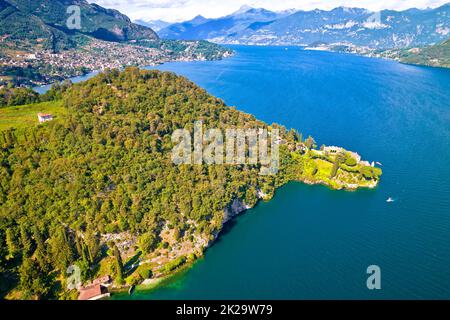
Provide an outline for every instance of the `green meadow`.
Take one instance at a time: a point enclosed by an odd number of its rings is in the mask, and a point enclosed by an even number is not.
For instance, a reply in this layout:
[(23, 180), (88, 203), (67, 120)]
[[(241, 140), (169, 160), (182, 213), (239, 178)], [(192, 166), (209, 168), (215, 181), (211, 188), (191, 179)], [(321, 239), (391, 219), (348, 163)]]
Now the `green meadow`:
[(54, 119), (57, 119), (62, 116), (67, 112), (63, 106), (61, 101), (51, 101), (49, 102), (44, 102), (35, 104), (16, 106), (4, 107), (0, 108), (0, 131), (9, 129), (13, 128), (20, 129), (27, 127), (38, 125), (39, 123), (37, 113), (49, 113), (53, 115)]

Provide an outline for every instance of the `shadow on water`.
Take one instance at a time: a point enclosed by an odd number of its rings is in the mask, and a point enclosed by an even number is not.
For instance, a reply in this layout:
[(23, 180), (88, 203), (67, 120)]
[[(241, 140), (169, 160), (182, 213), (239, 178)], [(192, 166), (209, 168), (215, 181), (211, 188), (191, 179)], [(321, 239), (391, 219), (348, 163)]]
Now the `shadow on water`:
[[(214, 241), (210, 247), (212, 247), (218, 243), (222, 241), (223, 237), (230, 233), (235, 226), (236, 226), (238, 222), (235, 216), (234, 218), (225, 223), (216, 240)], [(243, 212), (242, 214), (244, 214)]]
[(253, 210), (257, 208), (260, 204), (262, 200), (259, 200), (254, 207), (250, 208), (235, 216), (223, 225), (222, 229), (219, 234), (218, 236), (211, 245), (210, 247), (212, 247), (218, 243), (222, 242), (222, 238), (229, 234), (232, 230), (238, 223), (238, 218), (243, 215), (248, 214), (250, 210)]

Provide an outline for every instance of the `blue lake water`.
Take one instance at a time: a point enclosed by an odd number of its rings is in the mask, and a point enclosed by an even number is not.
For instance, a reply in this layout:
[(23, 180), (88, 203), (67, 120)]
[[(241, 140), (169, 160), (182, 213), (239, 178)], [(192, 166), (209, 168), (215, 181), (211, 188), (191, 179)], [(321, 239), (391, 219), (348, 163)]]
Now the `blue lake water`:
[[(222, 61), (210, 62), (169, 63), (159, 67), (185, 76), (239, 110), (253, 114), (258, 118), (269, 123), (276, 122), (295, 128), (306, 136), (311, 134), (319, 144), (336, 145), (359, 152), (365, 160), (382, 162), (384, 174), (378, 189), (354, 192), (332, 191), (324, 187), (291, 183), (280, 189), (272, 201), (262, 202), (255, 208), (238, 217), (220, 238), (194, 267), (159, 289), (148, 292), (137, 292), (131, 297), (137, 299), (327, 299), (339, 298), (374, 299), (415, 299), (450, 298), (450, 70), (405, 65), (390, 61), (335, 53), (308, 51), (292, 47), (234, 47), (237, 56)], [(381, 269), (381, 290), (369, 291), (366, 286), (368, 265), (378, 265)], [(387, 197), (392, 197), (397, 201), (387, 204)], [(116, 295), (115, 298), (131, 298), (127, 295)]]
[[(71, 82), (76, 83), (81, 82), (93, 77), (99, 73), (98, 71), (94, 71), (85, 75), (76, 77), (70, 78)], [(52, 84), (48, 84), (50, 85), (38, 86), (33, 88), (35, 91), (41, 94), (42, 94), (48, 91), (52, 86)]]

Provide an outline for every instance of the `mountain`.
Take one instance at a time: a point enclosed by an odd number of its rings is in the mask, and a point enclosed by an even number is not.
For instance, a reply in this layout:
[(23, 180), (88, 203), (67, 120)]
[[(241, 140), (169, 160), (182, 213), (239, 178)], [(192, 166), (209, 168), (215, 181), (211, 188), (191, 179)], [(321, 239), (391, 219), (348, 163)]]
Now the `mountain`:
[[(32, 51), (43, 49), (49, 49), (56, 52), (65, 49), (74, 48), (83, 36), (88, 36), (100, 40), (121, 42), (138, 41), (158, 41), (158, 37), (152, 29), (132, 23), (128, 17), (115, 10), (106, 9), (95, 4), (90, 4), (84, 0), (0, 0), (0, 34), (3, 40), (0, 45), (9, 42), (13, 49)], [(67, 21), (70, 16), (67, 12), (67, 7), (74, 5), (80, 6), (81, 17), (80, 30), (72, 30), (68, 28)]]
[[(134, 23), (126, 16), (116, 10), (106, 9), (95, 4), (90, 4), (85, 0), (0, 0), (0, 86), (11, 82), (16, 85), (41, 85), (84, 74), (90, 71), (129, 66), (142, 66), (153, 65), (176, 60), (201, 60), (220, 59), (232, 52), (208, 41), (191, 41), (161, 40), (151, 28)], [(80, 10), (80, 22), (76, 29), (70, 28), (69, 19), (73, 14), (68, 10), (70, 6), (78, 6)]]
[(190, 33), (196, 33), (189, 30), (195, 29), (198, 25), (206, 24), (204, 23), (211, 21), (211, 20), (199, 15), (194, 18), (190, 20), (185, 22), (172, 24), (160, 30), (158, 33), (162, 38), (173, 39), (177, 39), (200, 38), (200, 37), (195, 35), (190, 35)]
[(207, 19), (201, 16), (197, 16), (192, 20), (181, 23), (177, 23), (160, 30), (159, 34), (161, 38), (172, 39), (210, 39), (227, 35), (237, 34), (243, 31), (253, 23), (266, 23), (277, 19), (284, 15), (264, 9), (260, 9), (243, 6), (241, 9), (227, 16), (217, 19)]
[(347, 42), (359, 46), (365, 46), (378, 49), (387, 48), (403, 48), (413, 46), (422, 46), (438, 43), (446, 39), (450, 34), (450, 3), (437, 8), (421, 10), (417, 9), (411, 9), (403, 11), (385, 10), (378, 13), (371, 12), (366, 9), (341, 7), (328, 11), (321, 10), (275, 13), (262, 9), (250, 9), (244, 12), (238, 12), (226, 17), (209, 21), (193, 27), (186, 26), (182, 33), (174, 33), (170, 26), (160, 31), (160, 37), (180, 39), (187, 38), (207, 39), (217, 43), (226, 44), (271, 45), (307, 45), (318, 41), (329, 43)]
[(161, 20), (151, 20), (147, 21), (139, 19), (137, 20), (135, 20), (134, 23), (147, 27), (148, 27), (157, 32), (162, 29), (170, 25), (172, 23)]
[(75, 46), (75, 42), (71, 40), (70, 36), (56, 28), (43, 22), (40, 18), (26, 11), (22, 11), (18, 8), (5, 0), (0, 0), (0, 45), (11, 41), (18, 49), (31, 49), (36, 47), (46, 49), (50, 48), (54, 50), (66, 49)]
[[(40, 19), (40, 24), (58, 30), (66, 34), (72, 34), (77, 33), (90, 36), (102, 40), (124, 42), (134, 40), (158, 40), (158, 37), (152, 29), (132, 23), (128, 17), (115, 10), (104, 8), (95, 4), (90, 4), (85, 0), (1, 0), (8, 3), (21, 13), (21, 18)], [(81, 29), (75, 31), (71, 30), (67, 27), (67, 21), (70, 15), (67, 12), (67, 8), (74, 5), (79, 6), (81, 14)], [(19, 20), (17, 23), (22, 24), (27, 22)], [(0, 22), (5, 27), (5, 21)]]
[(383, 52), (378, 56), (394, 59), (404, 63), (420, 65), (424, 65), (436, 67), (443, 67), (450, 68), (450, 39), (448, 39), (441, 43), (435, 45), (418, 48), (412, 48), (400, 50), (388, 50)]

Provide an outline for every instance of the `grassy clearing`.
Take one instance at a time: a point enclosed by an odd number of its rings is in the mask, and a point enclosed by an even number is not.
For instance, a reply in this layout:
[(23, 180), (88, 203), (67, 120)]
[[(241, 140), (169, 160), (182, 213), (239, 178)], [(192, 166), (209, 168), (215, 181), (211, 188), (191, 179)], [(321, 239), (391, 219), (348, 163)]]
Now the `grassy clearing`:
[(39, 113), (49, 113), (53, 115), (54, 119), (64, 116), (68, 111), (63, 107), (62, 101), (52, 101), (50, 102), (46, 102), (34, 104), (20, 106), (16, 106), (6, 107), (0, 108), (0, 131), (1, 131), (13, 128), (20, 129), (32, 126), (38, 125), (39, 123), (37, 115)]

